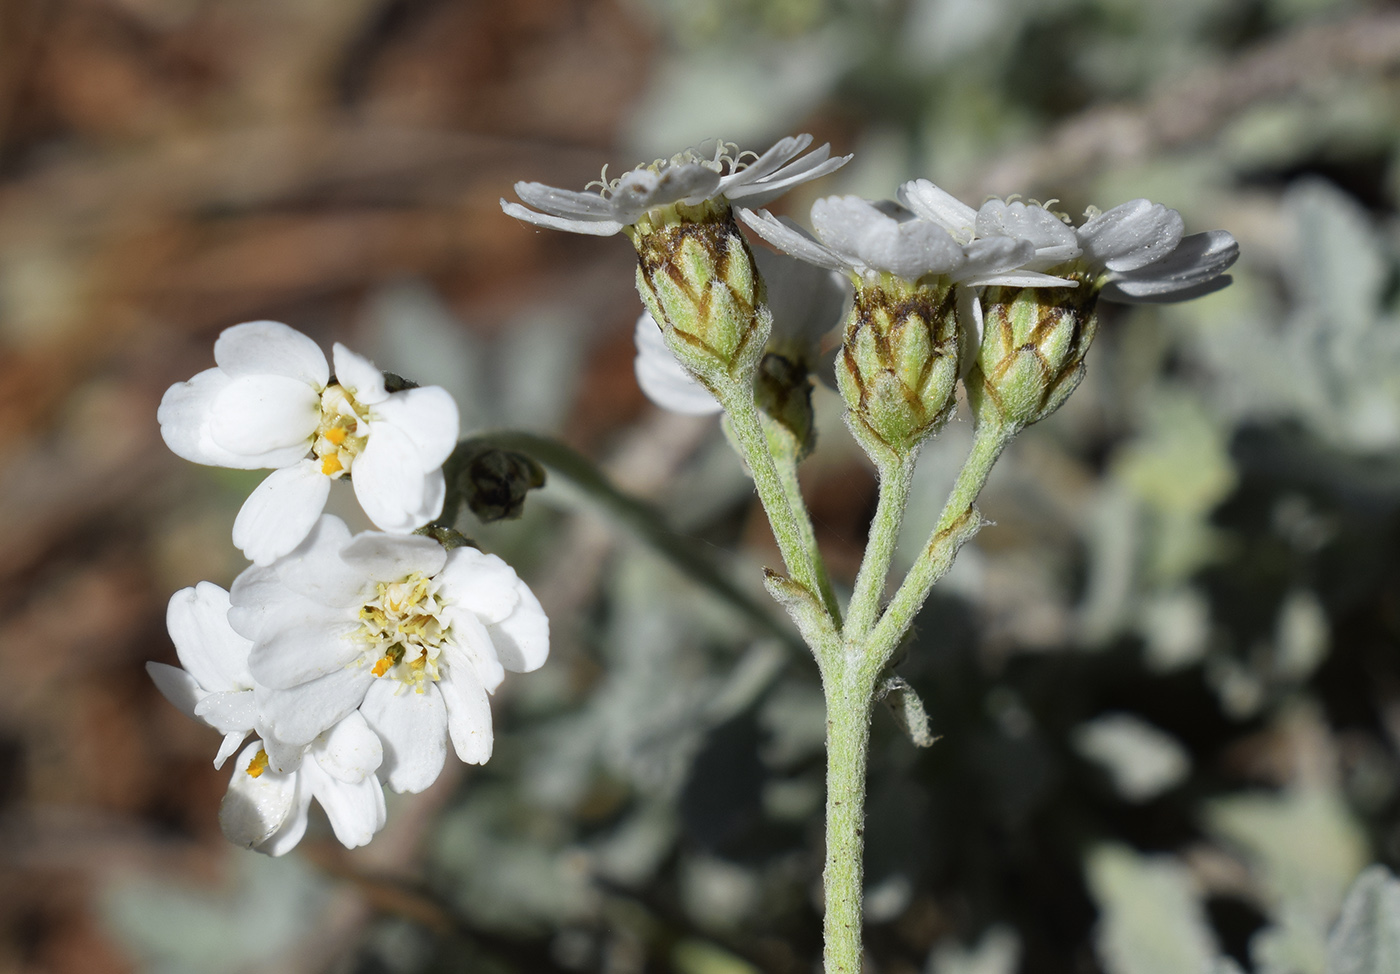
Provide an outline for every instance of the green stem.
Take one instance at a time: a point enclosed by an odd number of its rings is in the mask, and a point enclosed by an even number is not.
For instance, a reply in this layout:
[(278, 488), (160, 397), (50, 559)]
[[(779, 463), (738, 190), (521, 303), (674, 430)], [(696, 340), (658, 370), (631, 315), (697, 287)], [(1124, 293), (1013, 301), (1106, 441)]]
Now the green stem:
[(933, 584), (950, 568), (959, 548), (980, 529), (981, 520), (973, 505), (986, 481), (992, 467), (1014, 432), (1001, 425), (987, 422), (977, 428), (972, 449), (948, 497), (931, 537), (880, 619), (870, 633), (863, 653), (862, 670), (873, 670), (872, 678), (882, 671), (928, 596)]
[(813, 593), (820, 591), (813, 549), (809, 551), (800, 522), (789, 501), (787, 488), (775, 462), (755, 401), (751, 381), (732, 383), (717, 391), (742, 457), (752, 474), (759, 497), (776, 539), (787, 569), (792, 578)]
[(818, 546), (812, 520), (803, 496), (798, 474), (798, 459), (795, 450), (774, 451), (775, 466), (781, 479), (788, 504), (795, 517), (804, 547), (812, 563), (818, 588), (817, 593), (838, 630), (841, 626), (842, 614), (825, 563)]
[(849, 607), (849, 617), (844, 630), (848, 647), (856, 645), (865, 638), (877, 617), (906, 507), (918, 452), (916, 448), (897, 460), (881, 465), (877, 511), (871, 523), (868, 543), (856, 581)]
[(850, 659), (823, 671), (827, 705), (827, 768), (826, 853), (823, 877), (825, 907), (824, 918), (824, 974), (860, 974), (862, 966), (864, 809), (871, 709), (874, 697), (874, 685)]

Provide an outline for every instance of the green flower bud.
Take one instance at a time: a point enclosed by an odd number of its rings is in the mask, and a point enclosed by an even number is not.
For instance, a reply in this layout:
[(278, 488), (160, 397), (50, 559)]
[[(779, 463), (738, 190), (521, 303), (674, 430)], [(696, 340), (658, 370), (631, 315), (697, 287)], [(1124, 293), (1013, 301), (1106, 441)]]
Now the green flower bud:
[(815, 445), (816, 435), (811, 397), (812, 386), (806, 366), (802, 361), (769, 351), (761, 359), (754, 382), (755, 400), (769, 422), (765, 423), (771, 443), (776, 435), (789, 440), (788, 444), (774, 443), (775, 452), (791, 452), (799, 461), (811, 453)]
[(651, 210), (626, 230), (638, 252), (637, 289), (653, 318), (662, 326), (667, 344), (682, 364), (709, 386), (740, 379), (747, 381), (760, 359), (771, 328), (771, 317), (764, 305), (764, 288), (747, 243), (734, 222), (728, 202), (716, 198), (692, 207), (679, 203)]
[(1085, 372), (1084, 359), (1096, 331), (1096, 289), (1083, 284), (1078, 288), (987, 288), (981, 300), (984, 319), (983, 339), (974, 365), (965, 382), (971, 404), (980, 422), (994, 421), (1018, 430), (1055, 412), (1079, 384)]
[(921, 287), (886, 274), (877, 284), (858, 283), (836, 370), (839, 389), (848, 406), (850, 427), (868, 453), (875, 459), (903, 456), (941, 428), (953, 411), (957, 375), (959, 330), (952, 286)]

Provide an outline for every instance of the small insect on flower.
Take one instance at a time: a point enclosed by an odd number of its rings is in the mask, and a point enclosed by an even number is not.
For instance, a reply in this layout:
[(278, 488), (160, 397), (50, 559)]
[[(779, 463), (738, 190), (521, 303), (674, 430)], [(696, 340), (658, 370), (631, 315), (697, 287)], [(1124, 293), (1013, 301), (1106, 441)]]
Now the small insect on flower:
[(457, 406), (447, 391), (436, 386), (388, 391), (382, 371), (338, 342), (334, 347), (335, 378), (320, 348), (308, 337), (279, 322), (257, 321), (234, 326), (222, 332), (213, 349), (217, 365), (167, 389), (157, 414), (164, 440), (177, 455), (197, 463), (241, 469), (275, 468), (249, 496), (233, 525), (233, 541), (254, 563), (264, 565), (292, 550), (305, 538), (323, 509), (333, 480), (349, 477), (362, 508), (376, 526), (386, 531), (407, 534), (440, 514), (446, 489), (441, 467), (456, 444), (459, 422)]

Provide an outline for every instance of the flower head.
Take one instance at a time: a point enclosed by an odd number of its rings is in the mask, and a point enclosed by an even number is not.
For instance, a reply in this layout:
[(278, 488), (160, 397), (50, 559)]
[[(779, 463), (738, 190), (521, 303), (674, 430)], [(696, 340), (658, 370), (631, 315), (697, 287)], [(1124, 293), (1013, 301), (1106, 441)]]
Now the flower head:
[(504, 561), (467, 546), (447, 551), (429, 538), (366, 532), (352, 538), (343, 522), (327, 514), (296, 550), (268, 566), (248, 568), (233, 584), (229, 621), (253, 644), (249, 659), (262, 720), (277, 741), (306, 745), (357, 709), (384, 744), (383, 778), (396, 791), (418, 792), (430, 785), (442, 768), (449, 739), (463, 762), (484, 763), (493, 749), (488, 695), (502, 682), (505, 670), (528, 671), (541, 666), (548, 654), (548, 621), (533, 594)]
[(749, 206), (763, 206), (791, 188), (834, 171), (844, 165), (852, 156), (831, 158), (829, 145), (824, 145), (798, 158), (813, 140), (809, 134), (783, 138), (761, 155), (741, 151), (732, 143), (717, 143), (712, 154), (690, 148), (676, 155), (633, 170), (610, 182), (602, 182), (598, 192), (565, 190), (534, 182), (517, 182), (514, 189), (527, 206), (501, 199), (502, 210), (512, 217), (547, 228), (601, 236), (613, 235), (642, 219), (649, 211), (678, 203), (693, 207), (719, 198)]
[(386, 531), (409, 532), (431, 521), (441, 510), (446, 486), (440, 468), (456, 444), (459, 420), (455, 401), (439, 386), (388, 391), (384, 375), (368, 360), (337, 343), (334, 347), (335, 378), (322, 352), (310, 338), (279, 322), (257, 321), (226, 328), (214, 345), (216, 366), (168, 389), (157, 412), (164, 440), (177, 455), (198, 463), (242, 469), (276, 468), (248, 497), (233, 526), (233, 541), (256, 564), (266, 564), (298, 546), (322, 511), (333, 480), (350, 477), (358, 500), (372, 522)]

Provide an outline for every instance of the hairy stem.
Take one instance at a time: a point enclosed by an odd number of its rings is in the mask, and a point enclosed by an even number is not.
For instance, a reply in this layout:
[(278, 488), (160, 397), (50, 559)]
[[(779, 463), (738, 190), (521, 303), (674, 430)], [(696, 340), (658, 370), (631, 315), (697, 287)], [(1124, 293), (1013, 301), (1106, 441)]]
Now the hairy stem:
[(823, 879), (825, 907), (824, 922), (824, 974), (861, 974), (863, 907), (863, 840), (866, 779), (871, 712), (874, 700), (874, 685), (849, 658), (823, 670), (827, 705), (827, 767), (826, 852)]
[(811, 517), (802, 494), (798, 473), (798, 459), (795, 450), (775, 450), (775, 465), (782, 482), (787, 501), (797, 523), (804, 547), (810, 557), (815, 574), (818, 595), (838, 631), (841, 626), (841, 610), (833, 588), (825, 562), (818, 546)]
[(849, 616), (844, 630), (848, 646), (853, 646), (865, 638), (878, 615), (889, 569), (895, 550), (907, 502), (918, 450), (912, 450), (898, 460), (881, 465), (877, 511), (871, 524), (868, 542), (848, 609)]

